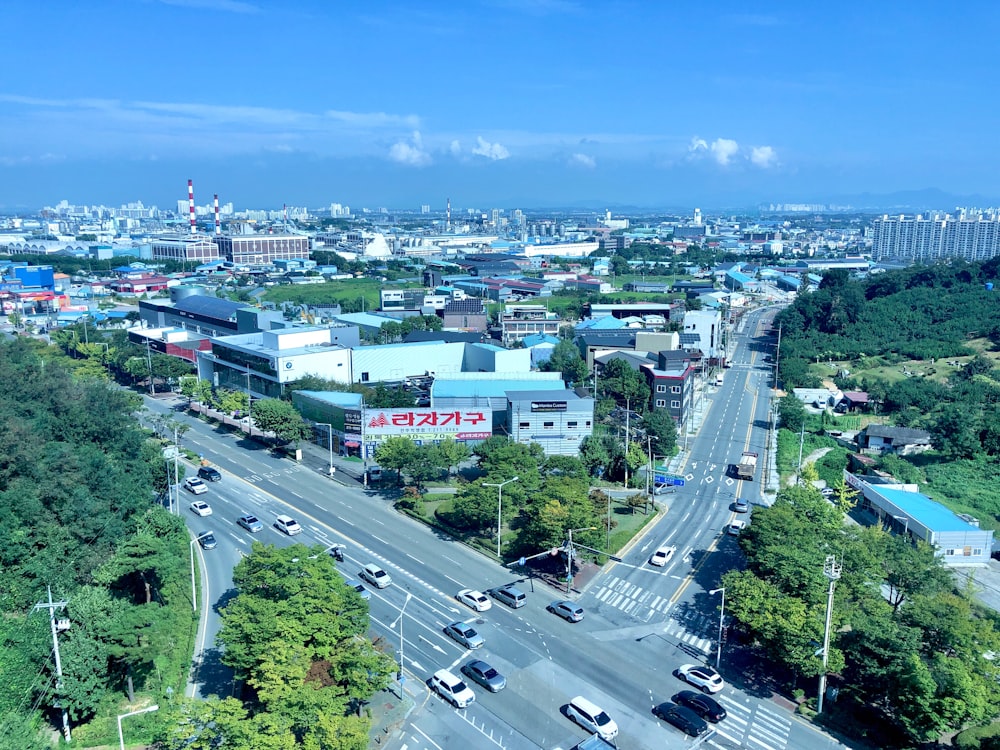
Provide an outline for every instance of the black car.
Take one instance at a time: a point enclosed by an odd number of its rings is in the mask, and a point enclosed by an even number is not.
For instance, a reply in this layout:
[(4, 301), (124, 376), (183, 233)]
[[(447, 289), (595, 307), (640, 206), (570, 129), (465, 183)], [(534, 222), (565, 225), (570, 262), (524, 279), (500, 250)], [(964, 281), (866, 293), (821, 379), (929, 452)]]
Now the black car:
[(709, 697), (693, 691), (685, 690), (674, 695), (671, 700), (681, 706), (687, 707), (703, 718), (714, 723), (718, 722), (726, 718), (728, 712), (716, 701)]
[(198, 469), (198, 476), (204, 480), (211, 482), (221, 481), (222, 477), (221, 473), (216, 468), (203, 466)]
[(665, 702), (654, 707), (653, 713), (656, 717), (673, 725), (688, 735), (696, 737), (707, 731), (708, 727), (707, 723), (693, 711), (687, 707)]
[(213, 533), (209, 531), (203, 533), (198, 536), (198, 541), (201, 547), (206, 550), (212, 550), (218, 545)]

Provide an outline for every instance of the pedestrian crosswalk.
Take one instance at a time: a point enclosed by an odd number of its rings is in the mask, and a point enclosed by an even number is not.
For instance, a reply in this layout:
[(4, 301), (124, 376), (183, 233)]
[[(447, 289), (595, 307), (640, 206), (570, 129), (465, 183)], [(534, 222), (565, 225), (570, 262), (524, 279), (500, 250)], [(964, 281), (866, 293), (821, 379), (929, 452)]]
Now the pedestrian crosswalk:
[(686, 644), (696, 650), (709, 654), (714, 646), (713, 636), (718, 625), (718, 619), (712, 616), (692, 611), (688, 612), (675, 611), (667, 617), (671, 607), (670, 599), (618, 576), (614, 576), (608, 579), (593, 593), (598, 602), (605, 606), (617, 609), (644, 623), (666, 617), (662, 633)]
[[(724, 692), (714, 696), (725, 708), (728, 715), (724, 721), (712, 726), (718, 739), (723, 739), (742, 747), (753, 748), (753, 750), (786, 750), (792, 721), (786, 716), (761, 704), (747, 704), (731, 697)], [(719, 747), (728, 747), (713, 740), (708, 743)]]

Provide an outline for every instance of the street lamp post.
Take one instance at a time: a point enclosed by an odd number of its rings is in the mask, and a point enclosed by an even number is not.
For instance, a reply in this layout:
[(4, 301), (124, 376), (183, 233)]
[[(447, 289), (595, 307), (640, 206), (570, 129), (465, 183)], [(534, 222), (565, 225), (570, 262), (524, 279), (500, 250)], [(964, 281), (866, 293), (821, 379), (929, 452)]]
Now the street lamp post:
[(724, 621), (725, 591), (725, 587), (722, 587), (708, 591), (712, 595), (721, 593), (721, 601), (719, 627), (719, 631), (717, 647), (717, 653), (716, 670), (719, 670), (721, 662), (721, 655)]
[(197, 613), (196, 587), (195, 570), (193, 552), (194, 544), (204, 537), (212, 533), (211, 531), (206, 531), (194, 538), (190, 543), (190, 547), (189, 551), (190, 555), (190, 564), (192, 591), (192, 603), (193, 611)]
[(481, 483), (482, 486), (495, 487), (498, 489), (498, 511), (497, 534), (497, 557), (501, 560), (501, 540), (502, 518), (502, 489), (505, 485), (519, 480), (519, 476), (515, 476), (510, 479), (500, 483)]
[(819, 691), (817, 703), (817, 714), (822, 713), (824, 697), (826, 686), (833, 601), (834, 597), (835, 583), (841, 577), (842, 564), (837, 562), (835, 555), (830, 555), (825, 558), (824, 569), (824, 574), (829, 580), (829, 588), (825, 626), (824, 641), (822, 653), (822, 669), (819, 680)]
[(122, 726), (122, 719), (141, 714), (157, 711), (159, 707), (155, 704), (142, 709), (117, 716), (117, 722), (120, 745), (120, 750), (125, 750), (124, 740)]
[(248, 367), (245, 374), (247, 379), (248, 413), (248, 434), (252, 437), (253, 424), (252, 421), (252, 397), (250, 387), (250, 368)]
[(404, 647), (403, 624), (405, 608), (412, 597), (411, 593), (407, 592), (406, 597), (400, 610), (399, 619), (400, 640), (399, 657), (399, 674), (400, 697), (401, 701), (403, 697), (403, 689), (405, 678), (403, 673), (404, 665)]
[(330, 423), (315, 423), (319, 426), (326, 426), (328, 430), (329, 462), (328, 473), (331, 478), (335, 475), (335, 468), (333, 462), (332, 426)]

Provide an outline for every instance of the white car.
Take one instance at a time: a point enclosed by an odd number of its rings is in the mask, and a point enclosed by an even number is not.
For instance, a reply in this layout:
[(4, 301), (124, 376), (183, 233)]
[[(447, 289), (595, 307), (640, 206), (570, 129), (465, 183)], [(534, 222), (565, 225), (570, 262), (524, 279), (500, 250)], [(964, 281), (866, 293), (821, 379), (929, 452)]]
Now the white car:
[(491, 600), (479, 591), (471, 589), (463, 589), (457, 593), (456, 598), (459, 602), (478, 612), (488, 611), (492, 605)]
[(199, 516), (207, 516), (212, 515), (212, 509), (205, 501), (196, 500), (190, 504), (190, 510)]
[(447, 670), (441, 669), (434, 673), (430, 681), (432, 689), (448, 701), (458, 708), (464, 708), (475, 701), (475, 693), (465, 684), (463, 680)]
[(649, 559), (649, 564), (653, 566), (662, 567), (670, 562), (676, 551), (676, 546), (663, 546), (654, 551), (654, 552)]
[(676, 672), (676, 676), (694, 686), (699, 688), (707, 693), (716, 693), (723, 689), (725, 684), (720, 674), (714, 669), (708, 666), (697, 664), (687, 664), (680, 667)]
[(736, 520), (727, 526), (727, 534), (734, 536), (738, 536), (746, 527), (746, 522), (742, 520)]
[(196, 495), (199, 495), (208, 492), (208, 486), (199, 478), (195, 477), (191, 477), (184, 480), (184, 488)]

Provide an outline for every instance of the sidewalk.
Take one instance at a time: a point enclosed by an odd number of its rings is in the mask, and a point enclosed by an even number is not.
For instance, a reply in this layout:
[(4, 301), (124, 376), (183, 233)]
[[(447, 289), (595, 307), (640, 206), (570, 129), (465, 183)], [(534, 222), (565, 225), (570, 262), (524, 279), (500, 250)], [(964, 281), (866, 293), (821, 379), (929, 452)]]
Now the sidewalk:
[(422, 701), (426, 695), (425, 691), (421, 691), (420, 683), (408, 677), (404, 682), (403, 698), (401, 700), (398, 693), (399, 686), (396, 682), (388, 689), (374, 695), (363, 710), (371, 716), (371, 727), (369, 733), (369, 748), (388, 746), (401, 730), (406, 719), (416, 706), (417, 701)]

